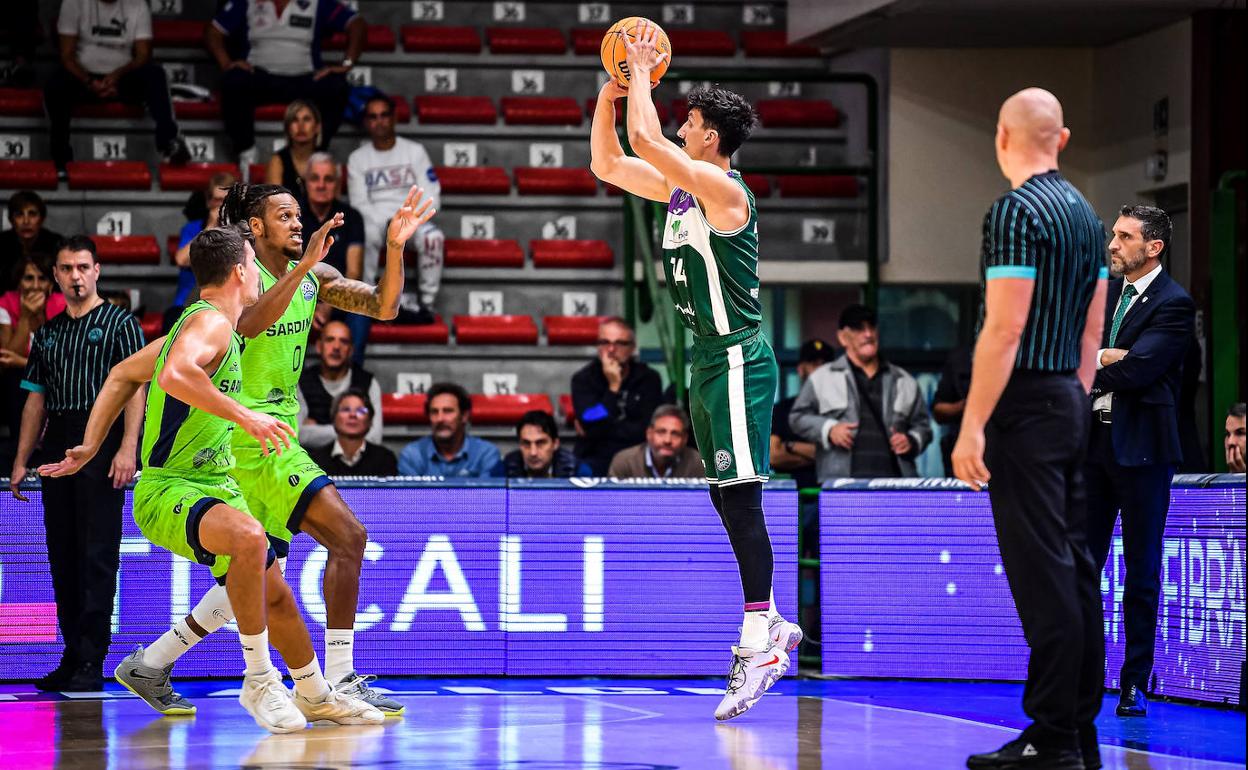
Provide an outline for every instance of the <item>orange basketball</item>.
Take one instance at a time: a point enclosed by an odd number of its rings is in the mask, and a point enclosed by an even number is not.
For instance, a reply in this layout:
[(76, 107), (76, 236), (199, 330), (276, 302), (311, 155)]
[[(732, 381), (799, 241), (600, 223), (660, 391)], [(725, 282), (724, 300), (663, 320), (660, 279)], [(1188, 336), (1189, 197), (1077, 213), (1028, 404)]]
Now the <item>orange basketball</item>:
[(657, 24), (643, 17), (634, 16), (619, 20), (609, 28), (604, 37), (600, 49), (601, 61), (607, 73), (625, 88), (631, 79), (626, 58), (624, 35), (628, 35), (630, 41), (636, 41), (638, 24), (645, 21), (659, 29), (656, 43), (658, 51), (668, 54), (651, 73), (651, 84), (658, 83), (667, 70), (671, 59), (671, 46), (667, 35)]

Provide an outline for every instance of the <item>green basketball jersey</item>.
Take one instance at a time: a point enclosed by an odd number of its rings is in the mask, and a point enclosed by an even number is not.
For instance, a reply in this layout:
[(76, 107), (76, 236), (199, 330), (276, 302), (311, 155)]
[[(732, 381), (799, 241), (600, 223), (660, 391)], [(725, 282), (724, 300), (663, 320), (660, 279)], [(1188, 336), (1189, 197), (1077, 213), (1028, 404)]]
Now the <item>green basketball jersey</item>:
[[(309, 331), (311, 327), (319, 292), (319, 280), (310, 272), (305, 276), (286, 310), (276, 322), (257, 337), (245, 341), (243, 352), (243, 364), (246, 375), (240, 400), (243, 405), (255, 410), (284, 420), (294, 426), (298, 411), (297, 388), (305, 356)], [(268, 291), (278, 280), (258, 260), (262, 291)]]
[(757, 212), (754, 196), (734, 169), (726, 173), (741, 185), (747, 196), (749, 217), (741, 227), (730, 233), (716, 231), (711, 227), (694, 196), (678, 188), (672, 191), (663, 234), (664, 268), (668, 290), (686, 326), (697, 336), (718, 336), (761, 326), (761, 304), (759, 300)]
[[(168, 352), (187, 319), (199, 312), (218, 312), (210, 303), (201, 300), (187, 307), (170, 331), (159, 355), (147, 395), (141, 459), (145, 474), (150, 471), (158, 475), (174, 475), (186, 478), (203, 478), (223, 475), (233, 468), (235, 462), (229, 445), (234, 423), (192, 407), (169, 395), (159, 386), (157, 378), (165, 365)], [(242, 388), (240, 337), (234, 332), (229, 348), (211, 378), (214, 385), (220, 392), (237, 399)]]

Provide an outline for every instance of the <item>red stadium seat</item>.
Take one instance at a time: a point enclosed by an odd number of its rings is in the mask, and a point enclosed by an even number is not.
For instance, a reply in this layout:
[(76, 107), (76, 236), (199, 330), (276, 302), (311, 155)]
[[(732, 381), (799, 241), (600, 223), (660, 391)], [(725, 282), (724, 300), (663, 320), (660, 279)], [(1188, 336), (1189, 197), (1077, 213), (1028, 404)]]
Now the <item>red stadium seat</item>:
[(497, 122), (497, 113), (493, 103), (489, 97), (428, 95), (413, 97), (418, 122), (428, 124), (474, 124), (491, 125)]
[(547, 340), (549, 345), (592, 345), (596, 343), (599, 327), (605, 316), (545, 316), (544, 323), (547, 334)]
[(529, 345), (536, 344), (538, 339), (538, 328), (532, 317), (525, 315), (509, 315), (485, 316), (455, 315), (453, 319), (455, 327), (456, 341), (460, 344), (504, 344)]
[[(396, 46), (396, 36), (393, 30), (385, 25), (371, 24), (367, 26), (364, 50), (374, 52), (392, 52)], [(345, 33), (340, 32), (327, 37), (323, 42), (323, 49), (337, 51), (346, 49), (347, 37)]]
[(545, 394), (512, 394), (498, 395), (472, 394), (472, 423), (476, 425), (514, 425), (528, 411), (539, 410), (554, 415), (554, 409), (549, 397)]
[(171, 263), (173, 263), (174, 257), (179, 247), (180, 237), (177, 233), (167, 236), (166, 247)]
[(44, 111), (42, 90), (36, 89), (0, 88), (0, 115), (7, 117), (44, 117)]
[(821, 55), (820, 49), (812, 46), (788, 44), (786, 32), (782, 30), (742, 30), (741, 35), (741, 45), (746, 57), (769, 57), (784, 58), (817, 57)]
[(108, 119), (138, 119), (143, 117), (143, 108), (139, 105), (128, 104), (118, 101), (108, 101), (104, 102), (78, 105), (73, 110), (73, 116), (81, 118)]
[(832, 103), (823, 99), (768, 99), (757, 102), (757, 108), (761, 125), (770, 128), (787, 128), (836, 127), (840, 125), (841, 115)]
[(491, 54), (544, 54), (563, 55), (567, 49), (567, 42), (562, 32), (556, 28), (496, 27), (486, 29), (486, 34)]
[(141, 161), (72, 161), (67, 164), (69, 189), (74, 190), (146, 190), (151, 187), (152, 179), (151, 171), (146, 163)]
[(263, 183), (267, 173), (267, 163), (253, 163), (248, 166), (249, 179), (251, 184)]
[(420, 344), (443, 345), (449, 341), (449, 328), (439, 314), (434, 323), (421, 325), (390, 323), (391, 322), (375, 323), (371, 327), (368, 339), (371, 344)]
[(147, 312), (141, 318), (140, 323), (143, 334), (146, 341), (150, 342), (160, 337), (163, 326), (163, 315), (159, 312)]
[(771, 185), (767, 176), (760, 174), (743, 173), (742, 178), (746, 185), (757, 198), (768, 197), (771, 195)]
[(678, 99), (673, 101), (671, 106), (673, 123), (678, 126), (685, 124), (688, 114), (688, 104), (686, 99)]
[(190, 47), (199, 48), (203, 46), (207, 22), (200, 20), (168, 19), (152, 19), (153, 46), (157, 47)]
[(384, 421), (388, 424), (428, 424), (428, 418), (425, 411), (427, 396), (422, 393), (405, 394), (389, 393), (383, 393), (381, 400), (381, 411)]
[(573, 426), (576, 419), (576, 415), (571, 394), (560, 394), (558, 398), (559, 411), (563, 416), (565, 425), (569, 426)]
[(609, 244), (602, 240), (545, 240), (539, 239), (531, 241), (530, 245), (534, 266), (541, 268), (556, 268), (609, 269), (614, 266), (614, 256)]
[(96, 245), (100, 262), (114, 264), (160, 264), (160, 249), (156, 237), (148, 235), (110, 236), (96, 235), (91, 237)]
[(180, 120), (219, 120), (221, 116), (221, 108), (219, 100), (214, 97), (211, 101), (173, 101), (175, 116)]
[[(660, 123), (665, 125), (670, 117), (670, 113), (666, 104), (662, 102), (656, 102), (655, 105)], [(626, 112), (623, 101), (616, 103), (616, 125), (622, 125), (625, 120)], [(586, 100), (586, 115), (591, 121), (597, 106), (597, 97), (591, 97)]]
[(777, 186), (781, 197), (798, 198), (850, 198), (857, 197), (859, 193), (858, 177), (843, 175), (822, 175), (818, 174), (808, 175), (789, 174), (777, 176)]
[(441, 187), (442, 194), (506, 195), (510, 193), (511, 181), (505, 170), (499, 167), (440, 167), (435, 168)]
[(476, 28), (470, 27), (415, 25), (404, 25), (400, 31), (403, 50), (410, 52), (465, 53), (475, 54), (480, 53), (482, 46), (481, 38)]
[(736, 53), (736, 43), (726, 31), (717, 30), (673, 29), (667, 31), (674, 56), (731, 57)]
[(515, 175), (518, 192), (523, 195), (561, 195), (594, 196), (597, 191), (597, 181), (589, 170), (584, 168), (544, 168), (520, 167), (515, 169)]
[(517, 241), (500, 239), (445, 239), (444, 265), (448, 267), (524, 267), (524, 253)]
[(50, 161), (16, 160), (0, 160), (0, 189), (55, 189), (58, 183), (55, 165)]
[(177, 167), (163, 162), (159, 168), (159, 184), (161, 189), (167, 191), (195, 191), (204, 189), (213, 175), (228, 172), (239, 178), (240, 172), (236, 164), (224, 163), (192, 163)]
[(605, 35), (605, 30), (598, 28), (576, 28), (571, 31), (572, 46), (575, 54), (580, 55), (600, 55), (601, 46)]
[(574, 98), (564, 97), (517, 96), (500, 98), (500, 103), (504, 121), (507, 125), (582, 125), (583, 115)]

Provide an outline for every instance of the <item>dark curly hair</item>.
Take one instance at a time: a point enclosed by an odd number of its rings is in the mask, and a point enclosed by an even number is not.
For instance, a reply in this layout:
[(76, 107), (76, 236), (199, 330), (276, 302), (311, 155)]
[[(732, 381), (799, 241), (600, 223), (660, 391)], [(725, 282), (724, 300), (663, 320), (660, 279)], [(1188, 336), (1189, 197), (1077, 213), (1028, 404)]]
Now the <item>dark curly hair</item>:
[(251, 217), (263, 218), (266, 201), (269, 197), (282, 194), (292, 194), (288, 189), (280, 185), (262, 184), (250, 185), (243, 183), (235, 183), (229, 189), (219, 212), (221, 225), (240, 225), (246, 228)]
[(716, 130), (720, 137), (718, 152), (725, 157), (731, 157), (742, 144), (748, 139), (757, 122), (757, 113), (749, 102), (741, 95), (717, 86), (696, 88), (690, 91), (687, 97), (687, 104), (690, 111), (697, 109), (700, 113), (706, 127)]

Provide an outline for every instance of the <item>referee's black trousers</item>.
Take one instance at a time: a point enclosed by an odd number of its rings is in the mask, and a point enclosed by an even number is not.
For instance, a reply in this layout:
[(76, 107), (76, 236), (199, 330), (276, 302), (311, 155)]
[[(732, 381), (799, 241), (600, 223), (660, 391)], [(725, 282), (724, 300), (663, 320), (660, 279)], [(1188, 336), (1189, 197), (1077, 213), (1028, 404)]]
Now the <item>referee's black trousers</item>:
[(1125, 652), (1119, 684), (1124, 690), (1133, 685), (1148, 692), (1153, 663), (1162, 573), (1164, 529), (1169, 507), (1174, 466), (1162, 463), (1137, 466), (1120, 466), (1114, 453), (1110, 424), (1093, 421), (1088, 461), (1085, 471), (1089, 493), (1089, 545), (1100, 575), (1110, 556), (1115, 524), (1121, 511), (1125, 583), (1122, 600)]
[(987, 427), (985, 461), (992, 476), (989, 491), (1002, 560), (1030, 653), (1022, 707), (1032, 721), (1023, 737), (1040, 746), (1076, 749), (1078, 728), (1091, 725), (1099, 711), (1103, 694), (1104, 644), (1098, 573), (1086, 540), (1086, 497), (1082, 476), (1090, 419), (1088, 398), (1075, 374), (1015, 371)]
[[(62, 478), (44, 478), (42, 482), (45, 532), (59, 626), (65, 645), (65, 656), (76, 663), (101, 664), (108, 651), (111, 635), (111, 621), (118, 574), (124, 490), (115, 490), (109, 477), (111, 463), (118, 450), (123, 431), (122, 420), (118, 420), (94, 458), (77, 474)], [(43, 444), (42, 458), (47, 461), (63, 458), (66, 449), (79, 445), (84, 435), (87, 412), (50, 414)]]

